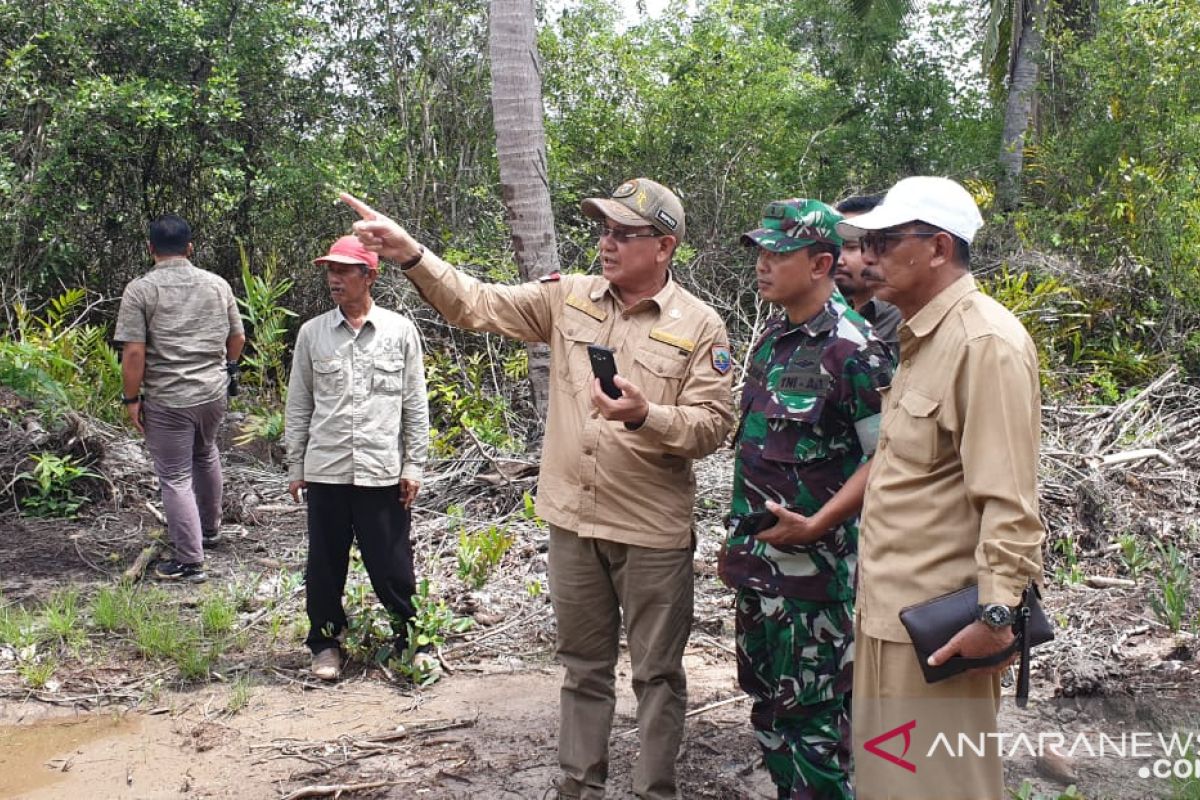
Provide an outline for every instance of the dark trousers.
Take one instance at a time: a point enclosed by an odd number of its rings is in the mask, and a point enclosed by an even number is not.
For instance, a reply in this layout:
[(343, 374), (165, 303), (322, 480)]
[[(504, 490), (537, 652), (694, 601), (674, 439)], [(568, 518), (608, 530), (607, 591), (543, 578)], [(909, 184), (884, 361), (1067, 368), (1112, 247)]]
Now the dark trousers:
[(347, 575), (351, 543), (356, 539), (374, 591), (381, 603), (394, 617), (393, 628), (398, 647), (406, 641), (405, 624), (415, 615), (412, 600), (415, 583), (410, 535), (411, 513), (401, 504), (398, 486), (369, 487), (335, 484), (308, 483), (307, 495), (309, 552), (306, 569), (306, 609), (311, 625), (306, 642), (313, 654), (338, 645), (338, 636), (348, 625), (342, 601)]

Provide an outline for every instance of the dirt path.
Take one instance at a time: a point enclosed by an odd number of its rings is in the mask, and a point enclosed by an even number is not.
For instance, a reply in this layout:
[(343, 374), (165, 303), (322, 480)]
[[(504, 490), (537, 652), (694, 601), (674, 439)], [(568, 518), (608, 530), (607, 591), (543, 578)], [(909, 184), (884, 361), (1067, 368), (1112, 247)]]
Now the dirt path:
[[(219, 714), (228, 703), (228, 690), (220, 686), (164, 696), (158, 710), (67, 716), (41, 705), (4, 704), (0, 721), (21, 724), (17, 735), (10, 726), (0, 762), (0, 796), (35, 799), (89, 796), (112, 798), (204, 797), (221, 798), (273, 798), (307, 784), (390, 782), (372, 796), (395, 798), (541, 798), (556, 774), (556, 739), (559, 668), (549, 666), (513, 671), (459, 672), (428, 689), (408, 696), (382, 681), (362, 677), (325, 688), (285, 682), (255, 687), (248, 705), (234, 716)], [(754, 770), (756, 755), (747, 720), (747, 705), (739, 699), (690, 719), (680, 772), (688, 798), (767, 798), (765, 776)], [(635, 703), (628, 687), (628, 663), (623, 661), (614, 735), (611, 796), (628, 797), (630, 768), (637, 737), (629, 735)], [(706, 653), (692, 652), (687, 656), (693, 708), (738, 696), (729, 662), (714, 664)], [(378, 753), (367, 754), (367, 740), (387, 738), (406, 728), (410, 735), (377, 745)]]

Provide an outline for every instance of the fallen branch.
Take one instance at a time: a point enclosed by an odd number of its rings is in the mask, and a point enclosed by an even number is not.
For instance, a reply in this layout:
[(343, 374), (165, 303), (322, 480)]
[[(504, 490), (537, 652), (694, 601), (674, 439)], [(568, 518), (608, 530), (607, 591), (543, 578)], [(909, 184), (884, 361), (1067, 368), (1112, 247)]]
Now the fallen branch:
[(123, 573), (122, 578), (127, 581), (136, 581), (140, 579), (148, 566), (162, 551), (162, 546), (160, 542), (154, 541), (140, 552), (134, 563)]
[[(701, 715), (718, 708), (728, 705), (749, 700), (750, 696), (746, 694), (740, 694), (735, 696), (706, 705), (688, 712), (685, 715), (685, 719)], [(634, 727), (615, 735), (613, 738), (625, 738), (634, 735), (638, 732), (638, 728)]]
[(1134, 450), (1111, 454), (1101, 457), (1099, 461), (1099, 466), (1108, 467), (1146, 459), (1153, 458), (1168, 466), (1173, 467), (1179, 465), (1176, 460), (1161, 450), (1153, 447)]
[(347, 792), (354, 792), (394, 785), (394, 781), (385, 779), (379, 781), (349, 784), (312, 785), (300, 788), (283, 796), (282, 800), (300, 800), (304, 798), (308, 798), (332, 796), (336, 798)]

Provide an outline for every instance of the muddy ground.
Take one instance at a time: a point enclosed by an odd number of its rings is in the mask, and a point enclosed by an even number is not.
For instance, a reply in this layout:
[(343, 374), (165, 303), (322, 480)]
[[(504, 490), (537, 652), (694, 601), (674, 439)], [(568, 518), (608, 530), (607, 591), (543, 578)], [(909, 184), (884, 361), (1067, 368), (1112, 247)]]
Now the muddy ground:
[[(354, 663), (338, 685), (317, 684), (307, 676), (307, 654), (296, 638), (304, 608), (298, 593), (277, 602), (292, 624), (282, 637), (264, 631), (263, 587), (304, 565), (304, 517), (285, 495), (279, 471), (233, 451), (228, 457), (226, 541), (209, 555), (209, 587), (167, 586), (186, 613), (200, 593), (224, 586), (247, 586), (246, 647), (226, 653), (207, 682), (181, 683), (171, 665), (138, 659), (125, 644), (93, 633), (82, 653), (63, 659), (51, 683), (32, 690), (15, 669), (17, 654), (0, 646), (0, 797), (57, 798), (298, 797), (313, 787), (359, 787), (342, 796), (397, 798), (543, 798), (556, 773), (557, 696), (561, 673), (552, 656), (553, 619), (545, 589), (545, 532), (520, 514), (523, 494), (534, 486), (514, 462), (440, 463), (428, 478), (415, 520), (418, 565), (456, 612), (476, 619), (475, 629), (449, 639), (440, 650), (447, 672), (440, 682), (421, 689), (388, 670)], [(1018, 711), (1006, 697), (1000, 727), (1009, 734), (1055, 732), (1071, 737), (1158, 729), (1196, 731), (1200, 745), (1197, 647), (1190, 633), (1172, 634), (1151, 611), (1152, 571), (1130, 589), (1051, 585), (1044, 602), (1059, 628), (1059, 638), (1035, 658), (1033, 705)], [(730, 596), (715, 578), (720, 516), (728, 501), (730, 460), (724, 453), (699, 465), (696, 627), (687, 654), (690, 716), (679, 769), (683, 798), (771, 798), (775, 794), (759, 764), (745, 702), (736, 686)], [(153, 482), (133, 470), (76, 522), (31, 520), (9, 513), (0, 518), (0, 581), (4, 603), (34, 605), (65, 585), (78, 586), (85, 597), (129, 567), (159, 524), (149, 505)], [(1037, 764), (1032, 754), (1015, 747), (1006, 765), (1006, 784), (1015, 791), (1025, 781), (1052, 798), (1073, 780), (1086, 798), (1192, 797), (1175, 782), (1137, 777), (1147, 759), (1091, 757), (1081, 752), (1064, 764)], [(488, 585), (470, 592), (453, 576), (458, 529), (506, 519), (516, 540)], [(627, 661), (621, 660), (609, 797), (628, 797), (636, 743)], [(1076, 561), (1081, 573), (1120, 576), (1106, 541)], [(1175, 530), (1186, 530), (1195, 508), (1173, 508)], [(451, 504), (462, 505), (462, 523), (445, 516)]]

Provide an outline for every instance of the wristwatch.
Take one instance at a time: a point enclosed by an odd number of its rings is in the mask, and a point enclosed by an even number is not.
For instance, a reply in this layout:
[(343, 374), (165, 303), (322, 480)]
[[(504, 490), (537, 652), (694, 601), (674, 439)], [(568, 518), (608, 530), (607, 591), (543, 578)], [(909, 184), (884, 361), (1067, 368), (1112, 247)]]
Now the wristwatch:
[(415, 256), (399, 264), (400, 268), (403, 270), (409, 269), (417, 265), (423, 258), (425, 254), (425, 249), (422, 245), (418, 245), (418, 250)]
[(121, 396), (121, 403), (124, 405), (131, 405), (140, 402), (142, 399), (142, 395), (139, 394), (132, 397)]
[(995, 603), (978, 606), (978, 619), (990, 627), (996, 629), (1011, 627), (1016, 620), (1016, 609), (1002, 604)]

